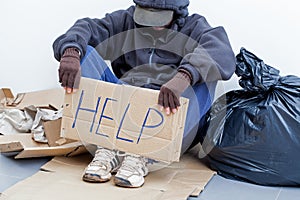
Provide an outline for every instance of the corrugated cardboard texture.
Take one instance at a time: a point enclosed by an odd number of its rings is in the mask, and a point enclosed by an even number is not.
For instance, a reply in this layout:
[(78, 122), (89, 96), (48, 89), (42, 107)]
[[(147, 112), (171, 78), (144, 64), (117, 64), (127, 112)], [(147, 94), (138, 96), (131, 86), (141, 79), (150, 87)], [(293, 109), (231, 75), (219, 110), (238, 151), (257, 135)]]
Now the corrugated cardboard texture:
[(85, 199), (134, 200), (186, 200), (188, 196), (192, 195), (197, 196), (204, 188), (207, 183), (215, 173), (207, 167), (198, 159), (194, 153), (189, 153), (184, 155), (179, 163), (175, 163), (157, 171), (150, 172), (146, 178), (143, 187), (135, 189), (118, 187), (114, 185), (113, 180), (105, 183), (97, 184), (83, 182), (81, 179), (84, 169), (93, 158), (88, 154), (71, 158), (61, 157), (56, 157), (41, 168), (44, 170), (40, 171), (31, 177), (15, 185), (4, 192), (0, 199), (13, 200), (54, 200), (78, 200)]
[(75, 94), (65, 95), (63, 120), (62, 123), (62, 134), (67, 138), (78, 140), (112, 149), (117, 149), (123, 151), (142, 155), (148, 158), (170, 162), (179, 160), (180, 153), (186, 114), (188, 106), (188, 99), (181, 98), (181, 106), (176, 114), (168, 116), (160, 110), (157, 104), (159, 91), (124, 85), (119, 85), (91, 79), (82, 78), (80, 84), (80, 88)]

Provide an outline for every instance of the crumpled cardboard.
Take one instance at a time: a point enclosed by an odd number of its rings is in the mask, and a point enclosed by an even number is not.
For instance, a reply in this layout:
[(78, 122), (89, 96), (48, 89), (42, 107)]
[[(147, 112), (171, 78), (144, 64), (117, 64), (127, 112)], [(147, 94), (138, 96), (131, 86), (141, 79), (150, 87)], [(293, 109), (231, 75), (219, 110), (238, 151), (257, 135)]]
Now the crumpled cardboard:
[(43, 125), (44, 122), (57, 120), (62, 118), (62, 109), (58, 110), (50, 108), (52, 107), (44, 108), (36, 107), (32, 105), (22, 109), (8, 108), (4, 109), (0, 108), (0, 133), (4, 135), (8, 135), (22, 133), (31, 133), (33, 138), (37, 142), (44, 143), (48, 143), (45, 133)]
[(168, 162), (179, 161), (181, 147), (184, 128), (186, 115), (188, 107), (188, 99), (184, 98), (180, 98), (180, 108), (177, 113), (167, 116), (165, 112), (161, 111), (157, 103), (159, 91), (137, 87), (126, 85), (121, 85), (85, 78), (81, 78), (79, 90), (74, 94), (65, 94), (62, 127), (62, 136), (68, 138), (86, 142), (111, 149), (115, 149), (140, 155), (157, 160)]
[(4, 109), (0, 108), (0, 133), (4, 135), (16, 134), (21, 133), (29, 133), (33, 123), (33, 117), (27, 112), (25, 112), (19, 109)]
[(144, 185), (140, 188), (123, 188), (115, 186), (112, 178), (109, 182), (97, 184), (84, 182), (81, 178), (85, 168), (93, 157), (89, 154), (86, 154), (69, 158), (63, 157), (56, 157), (42, 167), (42, 171), (40, 171), (34, 175), (20, 182), (3, 192), (0, 199), (13, 200), (50, 200), (54, 199), (61, 200), (98, 199), (102, 199), (117, 200), (121, 199), (126, 200), (185, 200), (190, 196), (198, 196), (215, 172), (209, 169), (204, 163), (197, 158), (197, 152), (192, 152), (183, 155), (179, 162), (176, 162), (162, 169), (156, 171), (152, 171), (146, 176)]
[[(0, 134), (6, 135), (20, 133), (27, 133), (31, 132), (35, 140), (35, 141), (47, 143), (45, 136), (44, 138), (44, 133), (42, 125), (42, 121), (53, 120), (61, 118), (61, 114), (63, 99), (64, 94), (62, 89), (54, 89), (46, 90), (24, 93), (17, 94), (17, 97), (14, 96), (9, 88), (2, 88), (0, 91)], [(18, 99), (18, 96), (22, 96), (23, 97)]]
[[(45, 90), (18, 94), (17, 96), (23, 96), (17, 100), (12, 94), (11, 90), (6, 88), (5, 90), (1, 89), (0, 91), (1, 109), (6, 111), (14, 116), (18, 114), (22, 115), (24, 113), (18, 113), (15, 111), (28, 111), (27, 115), (24, 115), (22, 119), (19, 120), (19, 123), (22, 127), (29, 118), (30, 112), (36, 110), (39, 114), (38, 118), (31, 119), (30, 126), (23, 128), (23, 133), (20, 129), (21, 133), (14, 133), (10, 134), (6, 132), (4, 136), (0, 136), (0, 152), (6, 154), (14, 154), (16, 159), (33, 157), (56, 156), (74, 156), (86, 152), (84, 145), (80, 142), (74, 140), (62, 138), (60, 135), (61, 127), (61, 117), (54, 115), (51, 111), (56, 114), (55, 110), (62, 107), (63, 104), (64, 90), (60, 88), (56, 89)], [(4, 131), (13, 130), (13, 128), (8, 126), (7, 123), (0, 123), (0, 125), (7, 126), (0, 129)], [(39, 136), (41, 133), (43, 137), (43, 141), (36, 142), (36, 136)], [(33, 129), (31, 128), (34, 127), (38, 134), (30, 133)], [(18, 121), (14, 121), (17, 122), (12, 126), (18, 126)], [(7, 119), (7, 115), (2, 117)], [(12, 116), (11, 120), (15, 120)]]

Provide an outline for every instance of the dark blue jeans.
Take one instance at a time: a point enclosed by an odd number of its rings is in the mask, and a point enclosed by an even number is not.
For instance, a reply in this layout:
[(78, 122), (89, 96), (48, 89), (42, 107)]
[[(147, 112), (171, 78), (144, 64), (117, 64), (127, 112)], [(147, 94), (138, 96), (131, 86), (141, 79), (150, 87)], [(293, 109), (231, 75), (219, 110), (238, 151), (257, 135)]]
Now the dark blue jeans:
[[(185, 126), (182, 145), (181, 154), (188, 150), (191, 145), (196, 137), (197, 134), (201, 134), (199, 131), (203, 124), (203, 120), (201, 120), (210, 107), (211, 106), (214, 95), (216, 83), (206, 84), (197, 84), (192, 87), (187, 88), (182, 95), (183, 96), (189, 99), (189, 104)], [(123, 82), (116, 77), (108, 66), (103, 59), (93, 47), (88, 46), (86, 55), (81, 62), (81, 73), (83, 77), (95, 79), (118, 84), (123, 84)]]

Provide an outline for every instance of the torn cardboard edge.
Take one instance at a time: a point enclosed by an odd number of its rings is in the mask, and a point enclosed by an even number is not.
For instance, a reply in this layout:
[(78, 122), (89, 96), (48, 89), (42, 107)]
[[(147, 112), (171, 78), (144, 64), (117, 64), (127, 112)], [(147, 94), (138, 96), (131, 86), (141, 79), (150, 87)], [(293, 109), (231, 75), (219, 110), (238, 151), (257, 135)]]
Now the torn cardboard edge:
[(179, 162), (174, 163), (160, 170), (150, 172), (145, 178), (145, 184), (140, 188), (123, 188), (115, 186), (112, 178), (109, 182), (96, 184), (82, 181), (82, 175), (85, 168), (93, 157), (89, 154), (72, 157), (56, 157), (44, 165), (39, 172), (7, 189), (3, 193), (3, 197), (10, 199), (24, 199), (39, 200), (42, 196), (44, 200), (53, 200), (53, 193), (59, 194), (55, 198), (59, 200), (72, 199), (81, 199), (92, 198), (96, 196), (100, 196), (104, 199), (109, 199), (113, 200), (117, 199), (132, 200), (142, 199), (147, 200), (166, 200), (170, 199), (185, 200), (190, 196), (198, 196), (205, 187), (209, 181), (216, 173), (210, 169), (201, 161), (197, 157), (197, 152), (192, 151), (183, 155)]
[(87, 143), (98, 145), (110, 149), (115, 149), (140, 155), (157, 160), (169, 162), (179, 161), (185, 121), (189, 100), (186, 98), (180, 98), (181, 106), (176, 114), (167, 116), (164, 112), (160, 110), (157, 102), (159, 91), (127, 85), (122, 85), (86, 78), (81, 78), (79, 90), (75, 93), (65, 95), (62, 123), (62, 136), (71, 139), (83, 141)]
[(0, 152), (4, 154), (16, 154), (15, 159), (27, 158), (36, 157), (59, 156), (73, 156), (88, 152), (84, 146), (81, 142), (73, 142), (59, 146), (55, 146), (51, 147), (47, 144), (38, 143), (33, 140), (31, 134), (15, 134), (13, 135), (0, 136)]

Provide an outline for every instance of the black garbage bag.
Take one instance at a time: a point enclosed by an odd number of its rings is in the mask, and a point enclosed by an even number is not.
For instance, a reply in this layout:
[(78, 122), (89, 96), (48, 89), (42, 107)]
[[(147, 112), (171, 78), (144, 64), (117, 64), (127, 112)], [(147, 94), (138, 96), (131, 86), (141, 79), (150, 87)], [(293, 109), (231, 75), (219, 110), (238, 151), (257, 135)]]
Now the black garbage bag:
[(241, 180), (262, 185), (279, 186), (295, 186), (300, 185), (300, 78), (292, 75), (281, 77), (278, 70), (272, 67), (267, 65), (260, 59), (242, 47), (237, 57), (236, 73), (240, 78), (239, 84), (244, 89), (230, 91), (217, 99), (205, 117), (206, 122), (204, 130), (205, 134), (201, 140), (203, 151), (200, 151), (199, 156), (206, 154), (211, 168), (217, 171), (221, 176), (236, 180)]

